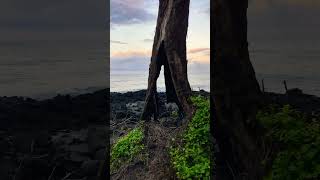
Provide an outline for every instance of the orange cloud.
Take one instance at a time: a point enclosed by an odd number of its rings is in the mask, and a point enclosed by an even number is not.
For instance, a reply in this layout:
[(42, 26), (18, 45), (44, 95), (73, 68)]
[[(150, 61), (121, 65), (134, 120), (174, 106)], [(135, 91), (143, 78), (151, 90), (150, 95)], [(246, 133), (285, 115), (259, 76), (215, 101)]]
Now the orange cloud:
[[(189, 49), (187, 54), (189, 63), (197, 62), (202, 63), (209, 63), (210, 61), (210, 48), (192, 48), (194, 49)], [(119, 51), (111, 53), (111, 57), (114, 58), (121, 58), (140, 57), (151, 57), (151, 51)]]
[(189, 63), (199, 62), (200, 63), (206, 63), (206, 64), (210, 63), (210, 55), (198, 55), (196, 56), (192, 55), (188, 55), (188, 59)]
[(191, 49), (187, 52), (191, 54), (197, 53), (206, 52), (210, 51), (210, 48), (192, 48), (194, 49)]
[(111, 53), (111, 57), (121, 58), (136, 57), (147, 56), (151, 56), (151, 52), (149, 51), (120, 51), (122, 52), (117, 52)]
[(190, 63), (196, 62), (203, 63), (210, 63), (210, 48), (192, 48), (194, 49), (189, 49), (188, 52), (188, 59)]

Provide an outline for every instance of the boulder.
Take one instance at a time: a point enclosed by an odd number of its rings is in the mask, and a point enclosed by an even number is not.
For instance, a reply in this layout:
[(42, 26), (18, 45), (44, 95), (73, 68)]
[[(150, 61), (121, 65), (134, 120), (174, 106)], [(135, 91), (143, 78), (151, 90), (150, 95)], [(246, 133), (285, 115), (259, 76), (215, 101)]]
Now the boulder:
[(108, 142), (108, 130), (106, 126), (98, 125), (100, 126), (96, 125), (97, 126), (90, 126), (88, 129), (87, 144), (88, 142), (89, 154), (90, 152), (93, 156), (97, 150), (103, 148), (105, 148)]
[(9, 158), (3, 157), (1, 158), (0, 159), (0, 174), (1, 180), (7, 180), (12, 179), (11, 175), (15, 174), (14, 173), (15, 168), (17, 165), (15, 161)]
[(143, 110), (145, 103), (144, 101), (137, 101), (133, 103), (127, 103), (126, 106), (127, 110), (137, 116), (142, 115), (140, 114), (144, 111)]
[(97, 160), (87, 160), (82, 163), (81, 168), (83, 175), (88, 176), (92, 176), (97, 175), (101, 161)]
[(97, 160), (105, 160), (106, 159), (106, 155), (107, 155), (106, 149), (102, 148), (104, 149), (101, 149), (97, 150), (94, 156), (94, 159)]
[(165, 103), (166, 112), (167, 111), (171, 112), (174, 111), (179, 111), (179, 109), (177, 105), (175, 104), (177, 103)]

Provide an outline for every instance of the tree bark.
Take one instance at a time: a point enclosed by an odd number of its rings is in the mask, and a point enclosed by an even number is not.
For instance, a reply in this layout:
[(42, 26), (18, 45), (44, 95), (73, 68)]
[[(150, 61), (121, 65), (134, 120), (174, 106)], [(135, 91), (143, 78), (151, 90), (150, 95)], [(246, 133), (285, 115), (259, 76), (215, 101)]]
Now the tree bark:
[(189, 8), (190, 0), (159, 0), (159, 10), (155, 35), (150, 66), (149, 67), (148, 87), (145, 102), (146, 102), (144, 110), (141, 118), (148, 121), (153, 113), (154, 119), (158, 118), (159, 109), (158, 105), (157, 88), (157, 82), (162, 66), (164, 66), (164, 72), (166, 89), (167, 99), (168, 102), (175, 102), (186, 115), (187, 118), (192, 116), (193, 108), (188, 100), (191, 94), (191, 89), (188, 81), (187, 74), (186, 43), (188, 24)]
[[(234, 168), (239, 170), (237, 178), (243, 173), (247, 176), (243, 179), (262, 180), (261, 152), (257, 136), (258, 136), (255, 118), (256, 114), (261, 98), (261, 94), (259, 85), (256, 79), (254, 70), (249, 57), (247, 37), (247, 14), (248, 0), (214, 0), (211, 5), (212, 11), (212, 16), (213, 48), (213, 58), (211, 64), (211, 80), (212, 78), (211, 91), (212, 99), (215, 106), (216, 118), (213, 123), (213, 132), (219, 145), (222, 154), (228, 152), (233, 154), (233, 156), (228, 155), (217, 157), (217, 162), (222, 161), (234, 162), (232, 163), (240, 165)], [(221, 179), (222, 174), (217, 174), (217, 179)], [(222, 157), (227, 157), (227, 159), (218, 159)]]

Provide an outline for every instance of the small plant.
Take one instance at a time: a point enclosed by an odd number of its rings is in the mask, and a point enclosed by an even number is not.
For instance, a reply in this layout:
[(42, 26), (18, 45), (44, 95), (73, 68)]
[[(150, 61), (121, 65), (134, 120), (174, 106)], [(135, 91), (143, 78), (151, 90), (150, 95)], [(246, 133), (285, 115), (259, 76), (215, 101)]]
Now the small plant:
[(201, 96), (197, 96), (195, 97), (191, 97), (192, 102), (196, 108), (196, 111), (185, 132), (182, 136), (182, 144), (175, 147), (171, 147), (170, 152), (171, 157), (173, 166), (176, 170), (177, 176), (181, 179), (210, 179), (210, 162), (211, 146), (209, 138), (210, 136), (210, 104), (209, 100)]
[(303, 114), (293, 109), (288, 105), (286, 105), (280, 109), (274, 106), (269, 107), (267, 110), (261, 111), (257, 114), (257, 118), (267, 130), (267, 136), (280, 145), (280, 151), (276, 156), (273, 162), (271, 172), (266, 179), (275, 180), (295, 180), (320, 179), (320, 122), (309, 122)]
[(144, 148), (144, 146), (142, 142), (144, 136), (143, 133), (142, 127), (137, 127), (129, 132), (128, 134), (122, 137), (112, 146), (111, 151), (111, 169), (112, 171), (120, 166), (124, 163), (131, 162), (133, 158), (134, 157), (141, 152)]
[(171, 113), (171, 117), (174, 118), (178, 118), (179, 114), (178, 111), (172, 111)]

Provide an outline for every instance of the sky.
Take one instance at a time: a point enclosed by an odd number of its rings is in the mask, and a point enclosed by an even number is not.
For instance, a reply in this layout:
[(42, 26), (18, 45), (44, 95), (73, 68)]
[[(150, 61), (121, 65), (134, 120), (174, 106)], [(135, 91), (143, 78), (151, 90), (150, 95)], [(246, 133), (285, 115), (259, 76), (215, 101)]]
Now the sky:
[[(54, 60), (57, 54), (63, 58), (68, 57), (73, 59), (76, 64), (80, 61), (78, 57), (91, 57), (99, 47), (99, 58), (104, 55), (109, 55), (109, 50), (106, 46), (110, 41), (111, 71), (123, 71), (123, 80), (132, 75), (125, 72), (135, 70), (145, 72), (140, 79), (146, 81), (156, 23), (159, 0), (27, 0), (0, 0), (0, 57), (2, 78), (24, 75), (37, 72), (31, 79), (35, 80), (41, 73), (41, 77), (45, 82), (47, 69), (38, 67), (39, 71), (30, 70), (22, 63), (20, 69), (16, 66), (9, 71), (5, 64), (9, 64), (17, 58), (21, 61), (38, 61), (45, 62), (49, 55)], [(259, 78), (266, 76), (273, 78), (275, 86), (281, 86), (281, 81), (285, 79), (292, 79), (297, 83), (291, 86), (306, 87), (311, 84), (307, 89), (314, 89), (320, 93), (320, 74), (318, 70), (320, 66), (320, 20), (320, 0), (249, 0), (248, 19), (248, 37), (251, 60)], [(209, 9), (210, 0), (190, 0), (190, 6), (189, 25), (187, 41), (187, 47), (188, 69), (191, 75), (204, 74), (200, 79), (190, 77), (189, 81), (196, 85), (199, 80), (209, 85), (209, 75), (210, 42), (210, 18)], [(103, 69), (108, 69), (109, 59), (101, 58), (91, 71), (97, 72)], [(94, 76), (89, 80), (94, 84), (94, 79), (98, 79), (101, 84), (110, 79), (97, 74), (102, 77)], [(78, 78), (76, 68), (70, 61), (69, 66), (74, 72), (74, 78)], [(83, 70), (87, 64), (91, 65), (87, 58), (82, 58)], [(107, 39), (108, 29), (106, 28), (109, 21), (111, 27), (110, 32), (111, 40)], [(52, 51), (47, 53), (39, 53), (40, 49), (46, 47)], [(49, 66), (52, 73), (50, 77), (55, 75), (53, 67)], [(86, 46), (90, 48), (92, 52), (85, 52)], [(119, 80), (118, 86), (124, 85), (123, 81)], [(85, 87), (85, 80), (79, 79)], [(58, 75), (55, 80), (61, 83)], [(88, 71), (85, 76), (93, 74)], [(110, 4), (110, 13), (107, 9)], [(271, 82), (266, 86), (271, 87)], [(54, 87), (60, 87), (56, 83)], [(147, 87), (145, 82), (143, 88)], [(288, 85), (292, 84), (289, 80)], [(48, 47), (51, 43), (52, 47)]]
[(104, 88), (108, 87), (109, 76), (108, 75), (109, 68), (108, 49), (109, 42), (108, 35), (109, 4), (109, 0), (0, 0), (0, 96), (26, 96), (36, 98), (47, 98), (58, 94), (75, 93), (91, 91), (98, 88)]
[(320, 46), (320, 36), (318, 32), (320, 32), (320, 23), (319, 19), (320, 15), (320, 1), (316, 0), (252, 0), (249, 1), (248, 16), (248, 33), (249, 49), (257, 51), (262, 49), (266, 50), (279, 51), (290, 53), (318, 51)]
[[(147, 72), (150, 59), (156, 25), (158, 7), (158, 0), (111, 0), (111, 71), (119, 69), (145, 69)], [(195, 64), (199, 66), (203, 65), (203, 66), (208, 67), (210, 56), (210, 15), (209, 11), (210, 5), (210, 0), (200, 0), (202, 1), (191, 0), (190, 6), (189, 25), (187, 40), (187, 56), (189, 64)]]
[[(320, 73), (317, 72), (320, 67), (320, 21), (318, 20), (320, 16), (320, 0), (249, 0), (248, 17), (248, 37), (250, 56), (252, 62), (259, 82), (264, 78), (267, 90), (279, 92), (283, 90), (282, 81), (287, 80), (291, 89), (297, 87), (303, 89), (308, 93), (320, 95)], [(113, 71), (123, 71), (122, 78), (118, 80), (118, 86), (125, 80), (130, 78), (134, 81), (146, 79), (155, 30), (158, 4), (158, 0), (111, 0), (111, 80), (120, 74), (115, 73), (113, 77)], [(208, 64), (210, 64), (210, 16), (209, 12), (210, 0), (191, 0), (187, 44), (188, 71), (190, 84), (198, 86), (210, 83), (209, 76), (205, 76), (210, 72)], [(132, 76), (138, 76), (138, 74), (130, 75), (127, 70), (145, 71), (142, 76), (132, 78)], [(203, 76), (195, 77), (192, 75), (201, 74), (202, 72)], [(141, 82), (132, 84), (137, 87)], [(200, 85), (198, 81), (204, 81)]]
[(108, 22), (109, 12), (107, 11), (109, 4), (109, 0), (31, 0), (0, 0), (0, 43), (12, 42), (15, 41), (58, 40), (80, 40), (101, 39), (106, 38), (106, 26)]
[(269, 91), (284, 92), (282, 81), (286, 80), (289, 88), (299, 88), (308, 93), (320, 96), (320, 75), (319, 71), (320, 67), (320, 23), (319, 19), (320, 15), (320, 0), (249, 0), (248, 17), (248, 37), (251, 60), (257, 73), (259, 81), (263, 78)]
[(27, 0), (29, 1), (21, 0), (1, 0), (0, 5), (0, 28), (9, 28), (30, 29), (49, 29), (51, 30), (59, 28), (85, 29), (92, 28), (96, 28), (105, 25), (107, 13), (106, 11), (107, 1), (93, 0), (67, 0), (69, 1), (61, 0)]

